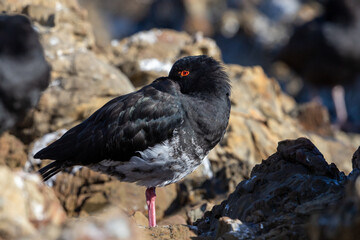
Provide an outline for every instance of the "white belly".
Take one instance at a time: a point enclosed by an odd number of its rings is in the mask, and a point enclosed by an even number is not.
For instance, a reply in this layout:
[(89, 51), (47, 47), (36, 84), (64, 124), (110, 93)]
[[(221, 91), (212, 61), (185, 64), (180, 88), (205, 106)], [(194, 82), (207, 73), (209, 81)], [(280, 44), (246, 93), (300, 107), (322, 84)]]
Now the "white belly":
[(179, 181), (198, 167), (207, 154), (197, 145), (193, 138), (190, 143), (180, 144), (179, 138), (176, 134), (171, 140), (167, 140), (163, 142), (138, 153), (138, 156), (134, 156), (128, 161), (124, 162), (109, 160), (104, 160), (96, 164), (89, 166), (92, 170), (103, 172), (116, 177), (122, 181), (135, 182), (139, 185), (150, 187), (158, 187), (167, 185)]

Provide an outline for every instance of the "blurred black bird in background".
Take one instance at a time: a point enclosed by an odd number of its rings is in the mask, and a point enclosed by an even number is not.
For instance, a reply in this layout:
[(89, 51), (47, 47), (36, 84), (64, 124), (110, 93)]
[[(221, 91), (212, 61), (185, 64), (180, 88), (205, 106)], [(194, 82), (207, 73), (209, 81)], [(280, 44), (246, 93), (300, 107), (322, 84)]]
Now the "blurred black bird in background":
[(356, 0), (328, 0), (320, 2), (324, 2), (324, 11), (321, 16), (303, 25), (296, 28), (288, 43), (282, 50), (279, 55), (279, 60), (283, 61), (287, 64), (307, 82), (315, 88), (328, 87), (332, 87), (332, 97), (336, 113), (337, 123), (341, 128), (346, 128), (348, 117), (345, 101), (345, 92), (344, 87), (354, 83), (359, 78), (360, 72), (360, 1)]
[(40, 96), (42, 90), (47, 87), (49, 82), (51, 69), (44, 57), (43, 49), (38, 39), (38, 35), (34, 30), (29, 19), (22, 15), (11, 15), (1, 14), (0, 17), (0, 134), (4, 131), (12, 127), (24, 116), (28, 109), (35, 106)]

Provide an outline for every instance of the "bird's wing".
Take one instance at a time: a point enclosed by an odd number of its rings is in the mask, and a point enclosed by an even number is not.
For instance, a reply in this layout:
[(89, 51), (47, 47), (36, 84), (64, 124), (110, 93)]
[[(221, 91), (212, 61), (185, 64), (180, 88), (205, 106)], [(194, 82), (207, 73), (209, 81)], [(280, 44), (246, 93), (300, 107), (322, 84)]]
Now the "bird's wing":
[(170, 81), (158, 81), (136, 92), (113, 99), (98, 110), (85, 121), (66, 132), (61, 138), (39, 152), (33, 157), (43, 159), (51, 159), (60, 161), (68, 166), (77, 165), (86, 165), (106, 159), (121, 161), (126, 161), (138, 151), (142, 151), (148, 147), (153, 146), (164, 141), (172, 135), (174, 130), (182, 124), (184, 116), (180, 101), (176, 95), (176, 91), (172, 91), (177, 87)]

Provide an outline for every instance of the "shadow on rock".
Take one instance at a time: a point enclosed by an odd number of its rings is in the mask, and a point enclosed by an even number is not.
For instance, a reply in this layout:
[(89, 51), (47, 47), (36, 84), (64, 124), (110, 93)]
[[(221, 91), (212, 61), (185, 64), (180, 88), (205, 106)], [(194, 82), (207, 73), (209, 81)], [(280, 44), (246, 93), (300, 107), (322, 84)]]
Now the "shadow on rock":
[(348, 176), (348, 183), (345, 188), (345, 195), (344, 199), (336, 205), (336, 207), (326, 209), (322, 213), (313, 215), (309, 224), (308, 225), (308, 232), (310, 239), (314, 240), (317, 239), (326, 239), (330, 240), (339, 239), (358, 239), (360, 235), (360, 171), (359, 167), (360, 163), (360, 146), (354, 154), (352, 160), (354, 170)]
[(233, 239), (226, 236), (238, 239), (254, 239), (259, 237), (263, 239), (308, 239), (307, 224), (313, 214), (322, 212), (338, 204), (345, 195), (345, 186), (347, 179), (344, 173), (339, 171), (334, 163), (328, 164), (318, 149), (307, 138), (298, 138), (300, 139), (283, 141), (278, 144), (277, 152), (253, 168), (250, 179), (241, 182), (227, 200), (216, 206), (201, 219), (194, 223), (200, 236), (216, 236), (216, 238)]

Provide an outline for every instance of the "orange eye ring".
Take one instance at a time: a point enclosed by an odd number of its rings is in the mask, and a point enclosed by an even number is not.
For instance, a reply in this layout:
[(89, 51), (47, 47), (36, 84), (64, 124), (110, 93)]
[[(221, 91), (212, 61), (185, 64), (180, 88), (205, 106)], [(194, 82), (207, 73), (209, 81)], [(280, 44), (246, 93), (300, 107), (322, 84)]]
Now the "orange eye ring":
[(190, 74), (190, 72), (186, 70), (184, 70), (178, 73), (183, 77), (184, 77)]

